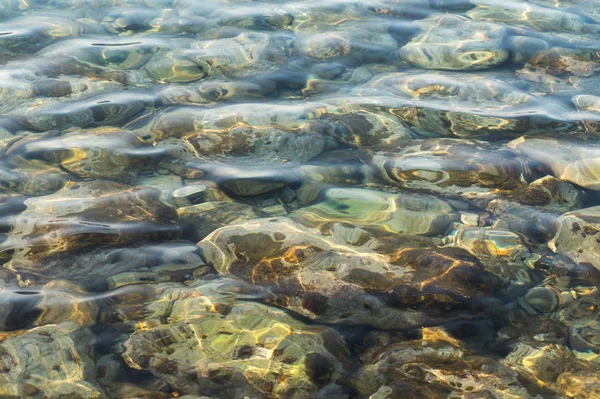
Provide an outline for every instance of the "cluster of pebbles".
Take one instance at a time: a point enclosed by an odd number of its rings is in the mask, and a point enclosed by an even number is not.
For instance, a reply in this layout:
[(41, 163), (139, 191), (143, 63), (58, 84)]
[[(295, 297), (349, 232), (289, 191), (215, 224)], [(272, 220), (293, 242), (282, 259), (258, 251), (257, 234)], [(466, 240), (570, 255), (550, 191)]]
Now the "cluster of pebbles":
[(0, 0), (0, 397), (45, 399), (242, 399), (393, 399), (397, 398), (500, 399), (600, 399), (600, 1), (587, 0)]

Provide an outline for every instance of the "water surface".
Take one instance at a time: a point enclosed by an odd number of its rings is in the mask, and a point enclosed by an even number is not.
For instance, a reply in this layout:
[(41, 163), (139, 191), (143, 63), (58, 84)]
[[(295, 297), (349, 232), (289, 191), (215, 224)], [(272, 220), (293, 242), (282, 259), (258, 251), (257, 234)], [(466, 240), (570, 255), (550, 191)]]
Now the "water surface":
[(497, 398), (600, 398), (600, 76), (600, 2), (596, 0), (296, 0), (0, 0), (0, 398), (292, 399)]

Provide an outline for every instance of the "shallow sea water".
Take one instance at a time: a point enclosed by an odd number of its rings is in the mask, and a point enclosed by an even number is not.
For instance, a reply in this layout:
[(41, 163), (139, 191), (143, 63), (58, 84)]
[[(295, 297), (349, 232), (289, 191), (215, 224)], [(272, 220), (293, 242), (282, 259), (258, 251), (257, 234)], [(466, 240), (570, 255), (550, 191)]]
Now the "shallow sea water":
[(600, 0), (559, 0), (0, 0), (0, 398), (340, 399), (518, 399), (600, 399)]

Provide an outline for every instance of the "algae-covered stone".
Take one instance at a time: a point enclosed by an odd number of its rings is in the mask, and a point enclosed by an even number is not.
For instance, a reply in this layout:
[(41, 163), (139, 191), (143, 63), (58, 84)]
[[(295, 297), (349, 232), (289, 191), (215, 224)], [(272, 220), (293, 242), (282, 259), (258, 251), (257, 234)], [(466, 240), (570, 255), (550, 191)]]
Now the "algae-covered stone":
[(546, 387), (558, 394), (568, 397), (576, 397), (586, 399), (591, 399), (600, 395), (600, 379), (595, 368), (576, 359), (567, 348), (561, 345), (538, 345), (533, 346), (527, 343), (518, 343), (514, 349), (506, 358), (504, 363), (513, 368), (538, 385)]
[(296, 211), (292, 216), (296, 220), (312, 225), (332, 221), (344, 221), (358, 226), (375, 228), (389, 232), (411, 234), (434, 235), (444, 233), (453, 221), (457, 221), (459, 216), (456, 210), (447, 202), (432, 196), (403, 193), (395, 194), (355, 188), (332, 188), (324, 191), (323, 200), (316, 204)]
[(353, 378), (353, 385), (364, 395), (376, 398), (415, 397), (447, 397), (500, 398), (504, 397), (537, 398), (537, 396), (530, 394), (524, 384), (519, 381), (519, 374), (495, 360), (485, 358), (472, 353), (457, 340), (441, 328), (427, 328), (422, 331), (421, 339), (390, 345), (377, 351), (377, 355), (361, 368)]
[(457, 16), (443, 15), (426, 21), (432, 25), (422, 33), (415, 37), (400, 50), (400, 57), (409, 63), (425, 69), (456, 70), (477, 70), (491, 68), (501, 64), (508, 60), (510, 53), (503, 44), (503, 40), (506, 35), (506, 30), (503, 26), (484, 22), (475, 22)]
[(0, 366), (3, 371), (0, 377), (0, 396), (9, 399), (26, 398), (55, 398), (96, 399), (105, 398), (104, 392), (96, 385), (94, 365), (90, 356), (90, 346), (94, 340), (90, 331), (83, 329), (78, 329), (74, 323), (66, 322), (58, 325), (48, 325), (34, 328), (22, 335), (9, 338), (0, 343)]
[(156, 301), (149, 304), (146, 309), (147, 318), (137, 324), (138, 328), (125, 343), (123, 358), (130, 367), (149, 371), (183, 394), (195, 395), (213, 393), (225, 398), (252, 397), (309, 397), (326, 385), (340, 378), (343, 366), (335, 356), (345, 357), (345, 350), (336, 332), (325, 327), (307, 325), (294, 319), (281, 310), (253, 302), (237, 301), (232, 297), (216, 294), (201, 286), (194, 289), (167, 289)]
[(556, 178), (552, 176), (545, 176), (530, 183), (523, 191), (519, 192), (515, 195), (519, 202), (528, 205), (544, 206), (546, 210), (559, 211), (571, 210), (581, 208), (585, 195), (583, 191), (577, 188), (568, 182)]
[(592, 76), (600, 70), (599, 58), (595, 52), (591, 51), (569, 49), (567, 48), (551, 48), (547, 50), (542, 50), (534, 54), (529, 60), (529, 64), (536, 68), (544, 71), (552, 75), (571, 74), (585, 77)]

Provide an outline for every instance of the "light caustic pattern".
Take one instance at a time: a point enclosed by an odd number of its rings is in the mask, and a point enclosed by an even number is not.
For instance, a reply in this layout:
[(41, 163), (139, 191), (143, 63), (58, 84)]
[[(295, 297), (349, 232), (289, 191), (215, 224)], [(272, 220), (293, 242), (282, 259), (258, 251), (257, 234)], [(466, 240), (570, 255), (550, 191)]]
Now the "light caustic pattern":
[(0, 0), (0, 397), (44, 399), (211, 399), (579, 398), (600, 399), (600, 19), (599, 0)]

